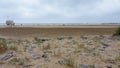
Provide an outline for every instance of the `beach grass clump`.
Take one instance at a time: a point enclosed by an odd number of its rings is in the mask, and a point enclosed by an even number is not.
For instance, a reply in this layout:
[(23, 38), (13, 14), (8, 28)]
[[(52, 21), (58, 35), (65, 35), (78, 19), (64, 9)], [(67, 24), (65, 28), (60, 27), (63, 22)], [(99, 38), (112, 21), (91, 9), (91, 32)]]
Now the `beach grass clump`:
[(34, 37), (34, 40), (37, 42), (39, 42), (39, 38), (38, 37)]
[(94, 49), (91, 48), (84, 45), (85, 44), (80, 44), (79, 46), (78, 44), (78, 49), (83, 49), (83, 51), (90, 53), (94, 52)]
[(42, 47), (44, 50), (51, 49), (51, 47), (49, 43), (47, 44), (43, 44), (43, 47)]
[(17, 49), (17, 46), (12, 44), (12, 45), (7, 43), (8, 41), (6, 39), (2, 38), (0, 38), (0, 53), (3, 53), (7, 51), (8, 50), (12, 50), (17, 51), (18, 47)]
[(65, 58), (64, 59), (65, 65), (69, 67), (70, 68), (76, 68), (77, 63), (75, 61), (75, 55), (74, 54), (70, 54), (69, 57)]
[(56, 57), (61, 57), (62, 55), (61, 50), (59, 49), (54, 49), (53, 52), (53, 56)]
[(14, 58), (8, 62), (11, 64), (20, 65), (24, 65), (24, 60), (19, 58)]
[(8, 48), (8, 50), (12, 50), (17, 51), (17, 49), (18, 49), (16, 45), (9, 45)]
[(116, 56), (115, 59), (116, 62), (120, 62), (120, 54)]
[(72, 57), (68, 57), (70, 58), (65, 59), (66, 64), (68, 67), (72, 67), (73, 68), (74, 66), (74, 59)]
[(115, 32), (113, 35), (114, 36), (120, 36), (120, 26)]
[(0, 38), (0, 53), (2, 53), (6, 51), (7, 50), (7, 46), (6, 39), (2, 38)]

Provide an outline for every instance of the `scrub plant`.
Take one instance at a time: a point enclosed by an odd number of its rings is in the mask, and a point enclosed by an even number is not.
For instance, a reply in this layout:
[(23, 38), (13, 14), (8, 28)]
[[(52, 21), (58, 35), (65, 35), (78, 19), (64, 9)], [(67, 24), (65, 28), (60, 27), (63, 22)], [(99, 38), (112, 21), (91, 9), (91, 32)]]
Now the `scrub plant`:
[(2, 38), (0, 38), (0, 53), (4, 53), (7, 49), (7, 44), (6, 39)]
[(113, 35), (114, 36), (120, 36), (120, 26), (115, 32)]

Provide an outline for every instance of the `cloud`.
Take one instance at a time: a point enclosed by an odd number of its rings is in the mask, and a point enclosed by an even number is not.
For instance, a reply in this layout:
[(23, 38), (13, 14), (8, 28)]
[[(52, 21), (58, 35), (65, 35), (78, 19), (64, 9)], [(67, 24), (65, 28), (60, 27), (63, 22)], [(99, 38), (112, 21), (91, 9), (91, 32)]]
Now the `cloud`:
[[(34, 23), (41, 22), (56, 22), (71, 23), (78, 22), (76, 23), (87, 22), (89, 23), (94, 22), (120, 22), (118, 19), (120, 16), (120, 4), (120, 0), (0, 0), (0, 5), (1, 3), (0, 10), (0, 16), (1, 20), (5, 20), (6, 16), (10, 16), (9, 17), (16, 20), (16, 22), (23, 23), (29, 23), (36, 22)], [(20, 21), (21, 20), (23, 21)]]

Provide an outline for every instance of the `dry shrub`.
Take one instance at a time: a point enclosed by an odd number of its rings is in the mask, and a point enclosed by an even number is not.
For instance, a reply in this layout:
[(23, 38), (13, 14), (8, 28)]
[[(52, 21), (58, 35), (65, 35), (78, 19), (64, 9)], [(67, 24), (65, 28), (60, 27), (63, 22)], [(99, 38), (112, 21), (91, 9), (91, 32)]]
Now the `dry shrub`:
[(7, 49), (7, 46), (6, 39), (2, 38), (0, 38), (0, 53), (4, 53)]

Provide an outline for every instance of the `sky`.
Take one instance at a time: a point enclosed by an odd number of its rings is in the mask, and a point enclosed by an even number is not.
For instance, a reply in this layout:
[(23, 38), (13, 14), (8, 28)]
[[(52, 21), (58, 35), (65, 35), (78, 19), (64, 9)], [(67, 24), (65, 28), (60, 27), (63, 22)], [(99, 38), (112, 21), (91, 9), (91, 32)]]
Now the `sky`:
[(120, 23), (120, 0), (0, 0), (0, 23), (4, 23), (7, 19), (11, 19), (14, 20), (15, 23)]

